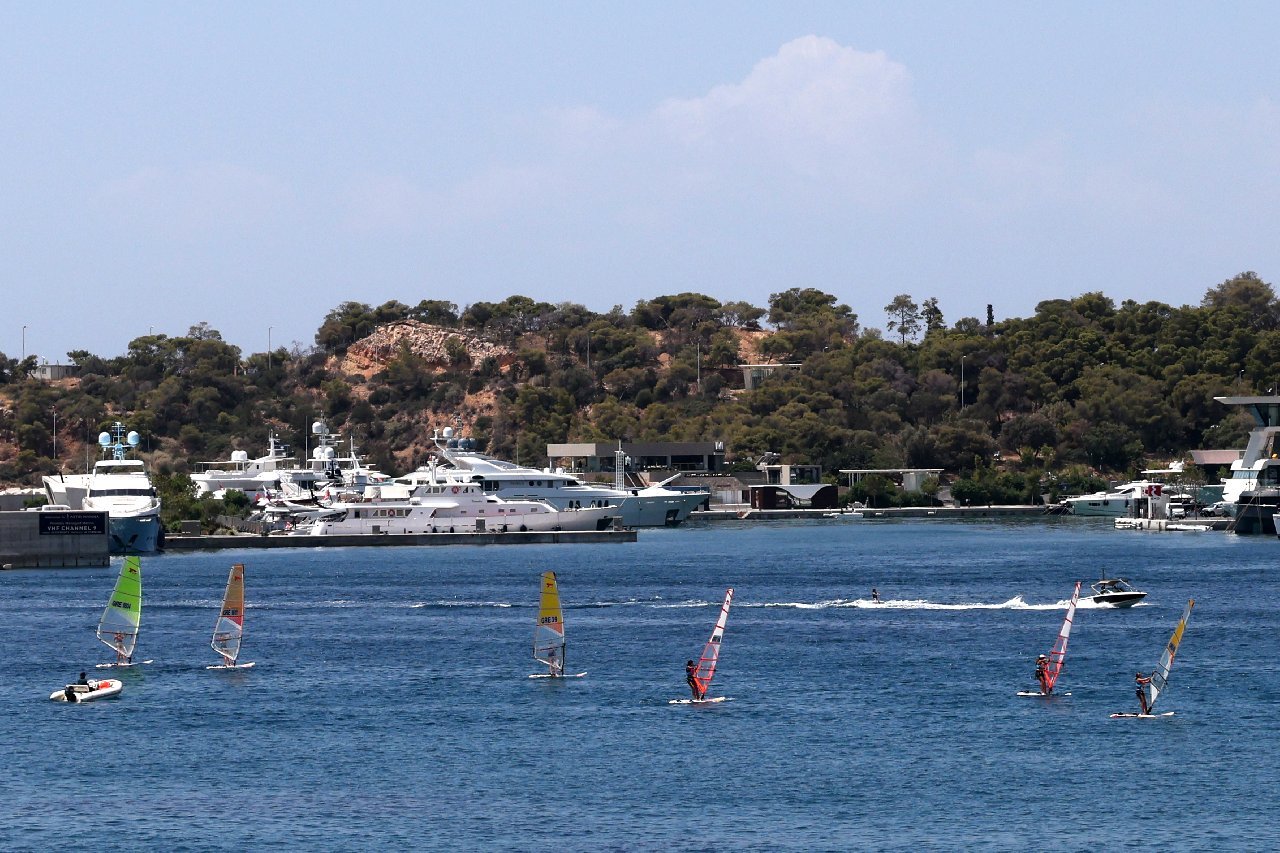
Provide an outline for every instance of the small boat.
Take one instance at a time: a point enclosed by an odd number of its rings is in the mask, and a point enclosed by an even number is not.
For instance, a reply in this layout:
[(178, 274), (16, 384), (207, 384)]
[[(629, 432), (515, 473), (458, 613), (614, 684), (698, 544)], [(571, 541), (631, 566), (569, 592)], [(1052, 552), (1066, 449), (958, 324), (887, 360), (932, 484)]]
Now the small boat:
[(1147, 593), (1137, 590), (1124, 578), (1101, 579), (1090, 586), (1095, 594), (1090, 597), (1095, 604), (1105, 604), (1120, 608), (1132, 606), (1145, 597)]
[[(548, 667), (548, 672), (529, 676), (557, 678), (565, 677), (566, 646), (563, 614), (555, 572), (548, 571), (542, 574), (539, 608), (535, 624), (533, 647), (533, 658)], [(570, 677), (581, 677), (587, 673), (581, 672)]]
[(1194, 605), (1194, 599), (1189, 599), (1183, 614), (1176, 626), (1156, 668), (1145, 682), (1138, 685), (1145, 696), (1145, 710), (1141, 713), (1112, 713), (1111, 718), (1151, 718), (1172, 716), (1174, 712), (1166, 712), (1158, 715), (1154, 713), (1156, 701), (1165, 690), (1172, 664), (1186, 627)]
[(103, 699), (116, 697), (121, 693), (123, 686), (122, 681), (115, 679), (103, 679), (99, 680), (89, 680), (83, 683), (70, 684), (65, 687), (50, 694), (51, 700), (78, 704)]
[(243, 637), (244, 601), (244, 564), (234, 564), (230, 571), (219, 617), (215, 625), (211, 643), (211, 647), (222, 656), (222, 664), (206, 667), (214, 670), (233, 669), (246, 669), (254, 666), (253, 662), (237, 663)]
[(124, 558), (116, 584), (100, 620), (96, 633), (97, 638), (115, 652), (116, 658), (112, 663), (98, 664), (99, 668), (133, 666), (132, 658), (138, 636), (142, 601), (141, 570), (140, 557), (131, 555)]
[(1043, 690), (1034, 692), (1020, 692), (1018, 696), (1051, 696), (1057, 680), (1063, 668), (1069, 638), (1080, 593), (1081, 582), (1077, 582), (1068, 606), (1066, 614), (1059, 634), (1048, 656), (1048, 662), (1045, 668), (1045, 676)]
[(673, 700), (672, 704), (698, 704), (713, 703), (725, 701), (727, 697), (708, 698), (707, 693), (714, 677), (734, 589), (729, 588), (726, 592), (717, 622), (697, 664), (691, 675), (698, 692), (698, 698), (689, 700)]

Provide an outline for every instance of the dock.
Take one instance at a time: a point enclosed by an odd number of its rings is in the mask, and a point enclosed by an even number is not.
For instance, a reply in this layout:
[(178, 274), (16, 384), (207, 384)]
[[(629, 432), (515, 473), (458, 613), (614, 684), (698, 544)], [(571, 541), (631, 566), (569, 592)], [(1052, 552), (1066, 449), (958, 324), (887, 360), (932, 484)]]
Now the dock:
[(576, 544), (631, 543), (638, 540), (635, 529), (597, 531), (530, 531), (403, 534), (282, 535), (229, 534), (223, 535), (167, 535), (164, 541), (164, 550), (174, 552), (232, 549), (267, 549), (290, 548), (426, 546), (465, 545)]
[(691, 512), (690, 521), (696, 521), (808, 519), (827, 518), (834, 520), (877, 519), (934, 518), (942, 519), (953, 518), (1026, 517), (1062, 514), (1056, 506), (1032, 505), (996, 505), (976, 507), (956, 507), (952, 506), (922, 507), (864, 508), (854, 511), (844, 511), (829, 509), (753, 509), (744, 507)]

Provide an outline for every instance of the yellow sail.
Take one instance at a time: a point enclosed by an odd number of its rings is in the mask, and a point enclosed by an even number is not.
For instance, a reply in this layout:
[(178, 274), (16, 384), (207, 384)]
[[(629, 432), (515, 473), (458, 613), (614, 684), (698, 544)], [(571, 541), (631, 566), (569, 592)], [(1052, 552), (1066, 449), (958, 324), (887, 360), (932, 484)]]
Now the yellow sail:
[(565, 644), (563, 615), (555, 573), (549, 571), (542, 574), (539, 607), (535, 628), (533, 651), (535, 659), (547, 665), (553, 675), (561, 674), (564, 668)]

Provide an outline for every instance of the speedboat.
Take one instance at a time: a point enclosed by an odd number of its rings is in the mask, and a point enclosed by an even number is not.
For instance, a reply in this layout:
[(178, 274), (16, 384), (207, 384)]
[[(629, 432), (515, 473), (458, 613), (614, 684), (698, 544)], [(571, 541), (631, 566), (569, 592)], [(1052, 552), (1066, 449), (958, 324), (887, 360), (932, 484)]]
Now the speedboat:
[(1094, 594), (1091, 598), (1093, 602), (1120, 608), (1132, 606), (1145, 597), (1147, 593), (1137, 590), (1124, 578), (1101, 579), (1091, 585)]
[(119, 696), (123, 687), (122, 681), (115, 679), (102, 679), (72, 684), (51, 693), (49, 698), (54, 701), (60, 701), (74, 703), (82, 703)]

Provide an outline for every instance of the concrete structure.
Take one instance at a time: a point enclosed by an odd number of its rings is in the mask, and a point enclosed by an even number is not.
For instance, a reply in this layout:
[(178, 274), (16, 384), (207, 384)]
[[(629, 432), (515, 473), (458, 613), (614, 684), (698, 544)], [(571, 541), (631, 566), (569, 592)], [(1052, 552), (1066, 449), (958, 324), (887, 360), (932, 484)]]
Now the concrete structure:
[(920, 492), (924, 481), (928, 478), (939, 476), (944, 469), (940, 468), (889, 468), (885, 469), (840, 469), (840, 474), (849, 476), (849, 484), (851, 488), (862, 478), (871, 475), (882, 475), (900, 484), (903, 490), (907, 492)]
[(99, 567), (109, 565), (108, 517), (106, 512), (64, 511), (30, 511), (0, 512), (0, 568), (54, 567)]
[(746, 364), (740, 365), (743, 374), (744, 390), (750, 391), (758, 387), (763, 380), (774, 373), (780, 371), (797, 371), (804, 365), (797, 363), (775, 363), (773, 364)]
[(78, 365), (53, 364), (46, 362), (37, 366), (32, 374), (35, 378), (44, 381), (54, 381), (78, 375), (80, 369)]
[(571, 443), (547, 445), (547, 455), (554, 468), (561, 464), (567, 471), (578, 473), (615, 473), (617, 453), (619, 448), (629, 461), (628, 470), (660, 469), (684, 473), (712, 473), (724, 470), (724, 442), (625, 442), (617, 443)]

